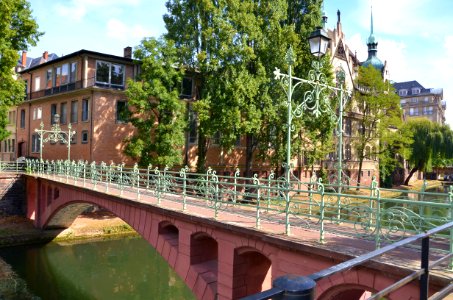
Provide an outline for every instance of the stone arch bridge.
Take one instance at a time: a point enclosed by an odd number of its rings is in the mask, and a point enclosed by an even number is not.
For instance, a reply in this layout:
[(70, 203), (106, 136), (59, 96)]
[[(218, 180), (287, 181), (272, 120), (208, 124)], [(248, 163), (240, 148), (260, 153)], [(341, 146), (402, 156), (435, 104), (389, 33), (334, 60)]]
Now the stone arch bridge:
[[(154, 195), (137, 194), (134, 190), (109, 188), (90, 182), (83, 182), (61, 177), (25, 174), (24, 178), (27, 192), (27, 217), (33, 220), (35, 226), (42, 229), (68, 227), (77, 216), (89, 206), (96, 205), (111, 212), (126, 222), (151, 244), (185, 282), (198, 299), (237, 299), (270, 288), (273, 279), (286, 274), (308, 275), (346, 260), (357, 254), (351, 249), (360, 249), (365, 252), (375, 249), (373, 243), (333, 235), (327, 237), (328, 243), (319, 243), (318, 233), (294, 227), (290, 236), (284, 235), (284, 225), (262, 221), (257, 230), (256, 220), (234, 211), (224, 211), (215, 218), (212, 209), (194, 202), (184, 202), (184, 210), (177, 196), (165, 198)], [(409, 272), (406, 268), (382, 262), (374, 262), (318, 281), (315, 298), (322, 300), (335, 299), (359, 300), (396, 282)], [(414, 282), (389, 295), (386, 299), (418, 299), (418, 283)], [(444, 284), (445, 280), (432, 280), (432, 294)]]

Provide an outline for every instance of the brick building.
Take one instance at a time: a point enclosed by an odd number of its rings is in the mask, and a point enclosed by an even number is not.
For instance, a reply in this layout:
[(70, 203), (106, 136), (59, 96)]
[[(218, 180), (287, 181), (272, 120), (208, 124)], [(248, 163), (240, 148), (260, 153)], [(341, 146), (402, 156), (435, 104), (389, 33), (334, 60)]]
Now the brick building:
[(416, 117), (423, 117), (441, 125), (445, 125), (445, 119), (446, 103), (443, 99), (443, 88), (424, 88), (420, 83), (415, 80), (411, 81), (403, 82), (395, 82), (393, 85), (400, 98), (400, 103), (404, 113), (405, 120)]
[[(25, 68), (18, 73), (26, 81), (27, 93), (25, 101), (17, 107), (16, 118), (16, 131), (17, 156), (34, 157), (39, 157), (39, 136), (34, 132), (43, 122), (45, 130), (50, 130), (56, 114), (60, 115), (60, 128), (66, 131), (69, 123), (76, 132), (71, 141), (71, 159), (77, 160), (82, 159), (90, 161), (118, 162), (122, 161), (129, 162), (122, 152), (124, 138), (133, 134), (133, 127), (122, 119), (122, 110), (127, 109), (127, 103), (124, 92), (127, 78), (134, 78), (138, 71), (138, 67), (132, 59), (132, 49), (128, 46), (124, 51), (124, 57), (110, 55), (86, 50), (82, 50), (50, 60), (46, 51), (43, 55), (42, 60), (38, 63)], [(53, 143), (49, 141), (43, 141), (43, 160), (67, 159), (67, 146), (63, 143)]]

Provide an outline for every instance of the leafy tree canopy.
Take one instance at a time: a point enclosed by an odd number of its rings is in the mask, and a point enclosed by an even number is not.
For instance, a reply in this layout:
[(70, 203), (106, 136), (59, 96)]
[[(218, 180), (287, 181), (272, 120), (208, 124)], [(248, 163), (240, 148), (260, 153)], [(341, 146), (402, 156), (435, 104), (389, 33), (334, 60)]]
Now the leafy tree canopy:
[(25, 86), (23, 82), (15, 79), (14, 69), (19, 59), (19, 51), (23, 50), (27, 50), (29, 46), (35, 46), (42, 33), (38, 31), (38, 25), (33, 18), (29, 3), (25, 0), (1, 0), (0, 9), (0, 140), (4, 139), (10, 134), (6, 129), (9, 108), (18, 104), (24, 99), (25, 93)]
[[(359, 163), (358, 176), (358, 185), (360, 184), (363, 161), (367, 155), (379, 155), (382, 160), (382, 163), (387, 165), (380, 168), (383, 172), (394, 168), (396, 161), (391, 159), (394, 155), (389, 154), (388, 149), (394, 149), (398, 141), (399, 135), (398, 129), (402, 126), (401, 111), (399, 99), (390, 83), (384, 80), (380, 71), (371, 65), (366, 67), (360, 67), (358, 76), (355, 81), (355, 88), (353, 100), (350, 105), (357, 108), (359, 112), (359, 116), (357, 118), (358, 134), (353, 143)], [(366, 153), (366, 148), (375, 149), (372, 153)], [(385, 177), (387, 174), (380, 173)]]
[(404, 184), (408, 186), (411, 176), (417, 171), (430, 171), (434, 163), (439, 163), (453, 158), (453, 133), (449, 126), (445, 125), (440, 125), (425, 118), (416, 118), (408, 121), (405, 125), (406, 129), (412, 134), (412, 140), (406, 150), (405, 158), (406, 158), (411, 168), (411, 170)]
[(140, 165), (145, 166), (150, 164), (162, 166), (170, 166), (183, 163), (181, 153), (184, 143), (184, 130), (186, 126), (185, 115), (185, 107), (179, 98), (184, 69), (179, 63), (179, 55), (172, 40), (148, 38), (143, 40), (134, 53), (135, 58), (140, 59), (141, 72), (136, 81), (129, 79), (126, 93), (130, 110), (130, 121), (136, 128), (136, 134), (126, 141), (125, 153), (138, 161)]

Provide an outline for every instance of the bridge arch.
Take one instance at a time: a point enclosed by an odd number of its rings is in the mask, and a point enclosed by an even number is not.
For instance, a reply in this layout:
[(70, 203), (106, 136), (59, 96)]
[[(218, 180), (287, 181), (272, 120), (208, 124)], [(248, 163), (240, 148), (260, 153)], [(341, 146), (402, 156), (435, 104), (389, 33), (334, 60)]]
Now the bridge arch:
[[(317, 300), (363, 300), (367, 299), (371, 296), (374, 291), (370, 291), (369, 288), (361, 285), (353, 284), (343, 284), (332, 287), (323, 293)], [(385, 299), (391, 299), (390, 297)]]
[(272, 270), (272, 263), (270, 259), (255, 248), (245, 246), (234, 249), (233, 272), (233, 299), (237, 299), (271, 288), (272, 284), (272, 280), (271, 276)]
[[(150, 195), (142, 195), (139, 202), (136, 195), (124, 190), (124, 194), (107, 194), (104, 186), (98, 186), (98, 190), (89, 189), (52, 179), (25, 175), (27, 192), (27, 216), (34, 221), (35, 226), (41, 228), (66, 224), (62, 220), (74, 218), (89, 205), (96, 205), (104, 208), (125, 221), (148, 241), (160, 254), (185, 282), (198, 299), (212, 299), (227, 300), (250, 294), (256, 291), (270, 287), (270, 280), (285, 274), (304, 274), (316, 272), (338, 262), (342, 258), (330, 255), (335, 251), (324, 250), (312, 252), (315, 247), (300, 244), (290, 239), (283, 239), (235, 224), (227, 223), (197, 214), (197, 210), (192, 214), (181, 211), (181, 207), (173, 201), (160, 201)], [(333, 295), (344, 296), (345, 287), (371, 291), (380, 290), (394, 283), (395, 279), (388, 276), (399, 276), (395, 272), (388, 275), (378, 267), (354, 269), (319, 281), (317, 288), (317, 300), (332, 299)], [(407, 288), (401, 290), (401, 297), (392, 294), (390, 299), (407, 299), (419, 297), (416, 284), (412, 284), (412, 291)], [(257, 265), (259, 270), (247, 270), (246, 265)], [(240, 277), (248, 277), (244, 280), (235, 278), (234, 274)]]

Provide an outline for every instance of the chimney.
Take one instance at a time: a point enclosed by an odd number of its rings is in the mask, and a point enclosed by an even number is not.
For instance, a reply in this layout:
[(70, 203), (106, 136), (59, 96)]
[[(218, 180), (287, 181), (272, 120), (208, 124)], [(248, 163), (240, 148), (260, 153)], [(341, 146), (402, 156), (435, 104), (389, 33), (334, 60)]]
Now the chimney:
[(130, 46), (124, 48), (124, 57), (126, 58), (130, 58), (131, 60), (132, 56), (132, 47), (128, 47)]
[(43, 56), (43, 59), (47, 61), (48, 59), (48, 51), (46, 51), (44, 52), (42, 58)]
[(27, 51), (23, 50), (25, 51), (22, 51), (21, 61), (21, 65), (24, 67), (26, 67), (27, 61)]

